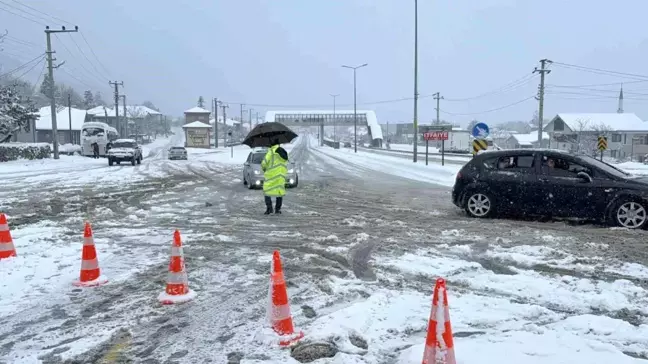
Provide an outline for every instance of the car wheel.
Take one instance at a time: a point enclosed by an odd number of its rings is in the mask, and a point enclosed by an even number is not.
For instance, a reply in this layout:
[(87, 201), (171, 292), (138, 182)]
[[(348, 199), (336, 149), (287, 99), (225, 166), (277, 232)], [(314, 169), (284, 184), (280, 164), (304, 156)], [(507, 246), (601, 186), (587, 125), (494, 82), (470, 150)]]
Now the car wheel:
[(109, 166), (113, 166), (113, 164), (114, 162), (112, 158), (108, 158), (108, 162)]
[(468, 194), (465, 205), (465, 209), (469, 216), (478, 218), (482, 218), (487, 217), (491, 215), (494, 207), (492, 199), (486, 194), (481, 192), (472, 192)]
[(248, 189), (254, 189), (254, 184), (250, 182), (248, 182)]
[(247, 180), (244, 174), (243, 177), (243, 184), (246, 185), (248, 184)]
[(138, 157), (137, 162), (137, 164), (141, 164), (142, 158), (140, 157)]
[(621, 227), (632, 229), (640, 229), (645, 228), (648, 223), (648, 214), (647, 205), (639, 199), (627, 198), (622, 198), (616, 203), (615, 203), (610, 215), (612, 224)]
[(297, 187), (299, 182), (298, 175), (295, 175), (295, 181), (293, 185), (293, 187)]

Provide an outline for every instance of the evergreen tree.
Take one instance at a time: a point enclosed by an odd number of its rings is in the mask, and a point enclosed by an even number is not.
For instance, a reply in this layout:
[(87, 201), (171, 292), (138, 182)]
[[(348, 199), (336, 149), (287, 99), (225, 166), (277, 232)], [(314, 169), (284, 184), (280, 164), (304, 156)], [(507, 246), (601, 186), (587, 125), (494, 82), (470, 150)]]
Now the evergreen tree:
[(87, 110), (92, 108), (96, 106), (95, 103), (94, 96), (91, 90), (86, 90), (84, 93), (84, 97), (83, 104), (85, 109)]
[(204, 100), (203, 96), (200, 96), (198, 100), (198, 104), (197, 102), (198, 107), (203, 108), (204, 108)]
[(94, 98), (95, 106), (106, 106), (106, 102), (103, 100), (101, 92), (97, 91), (98, 92), (95, 92)]
[(9, 141), (13, 135), (21, 130), (28, 132), (31, 130), (31, 125), (38, 117), (37, 112), (38, 112), (31, 99), (22, 97), (17, 91), (15, 86), (4, 86), (0, 88), (0, 143)]

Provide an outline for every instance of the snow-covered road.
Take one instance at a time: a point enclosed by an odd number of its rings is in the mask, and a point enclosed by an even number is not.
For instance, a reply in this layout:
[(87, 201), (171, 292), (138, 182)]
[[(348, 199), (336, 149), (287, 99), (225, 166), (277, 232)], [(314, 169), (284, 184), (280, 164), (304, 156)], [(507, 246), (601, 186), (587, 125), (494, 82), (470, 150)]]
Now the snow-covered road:
[[(334, 357), (319, 359), (314, 363), (420, 363), (434, 278), (447, 277), (457, 356), (461, 364), (552, 363), (644, 363), (648, 356), (648, 253), (646, 232), (530, 221), (468, 219), (451, 203), (447, 180), (452, 180), (453, 170), (429, 166), (427, 173), (422, 167), (390, 165), (388, 161), (317, 146), (306, 136), (292, 145), (291, 158), (299, 164), (300, 187), (288, 191), (282, 216), (263, 216), (262, 192), (248, 190), (242, 185), (240, 164), (248, 151), (236, 147), (233, 159), (224, 148), (219, 153), (192, 151), (189, 161), (167, 161), (162, 146), (139, 166), (108, 167), (104, 160), (81, 159), (63, 174), (41, 174), (28, 169), (0, 175), (6, 183), (0, 187), (0, 210), (7, 212), (19, 257), (0, 266), (0, 363), (75, 362), (198, 363), (298, 363), (289, 352), (265, 343), (263, 331), (272, 250), (281, 250), (296, 325), (306, 332), (306, 341), (324, 342)], [(199, 293), (193, 303), (162, 308), (155, 297), (163, 290), (172, 233), (177, 227), (182, 232), (191, 288)], [(93, 223), (101, 267), (111, 283), (98, 288), (80, 290), (70, 285), (78, 273), (84, 219)], [(324, 356), (306, 348), (292, 353), (301, 360)]]

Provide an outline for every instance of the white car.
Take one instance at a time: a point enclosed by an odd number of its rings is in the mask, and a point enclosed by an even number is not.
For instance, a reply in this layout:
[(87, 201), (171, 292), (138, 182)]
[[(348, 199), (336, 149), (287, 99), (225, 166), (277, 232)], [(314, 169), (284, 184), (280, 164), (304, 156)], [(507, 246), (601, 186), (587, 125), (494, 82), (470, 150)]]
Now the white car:
[(133, 139), (118, 139), (111, 143), (111, 147), (107, 154), (109, 166), (112, 166), (115, 162), (118, 164), (123, 161), (129, 161), (133, 166), (136, 164), (141, 164), (142, 159), (143, 159), (141, 146)]

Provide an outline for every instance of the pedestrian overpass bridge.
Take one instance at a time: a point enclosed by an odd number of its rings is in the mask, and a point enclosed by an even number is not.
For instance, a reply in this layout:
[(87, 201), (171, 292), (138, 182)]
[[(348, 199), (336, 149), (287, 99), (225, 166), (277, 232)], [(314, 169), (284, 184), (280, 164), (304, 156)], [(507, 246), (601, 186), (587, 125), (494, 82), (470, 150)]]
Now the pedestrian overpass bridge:
[[(267, 111), (265, 119), (266, 122), (278, 122), (292, 128), (299, 127), (319, 127), (320, 135), (324, 135), (324, 128), (329, 126), (333, 127), (338, 126), (348, 127), (354, 125), (354, 110), (312, 110), (290, 111), (280, 110), (282, 111)], [(357, 126), (366, 126), (367, 128), (372, 145), (381, 147), (383, 138), (382, 130), (377, 120), (375, 112), (371, 110), (357, 110)]]

